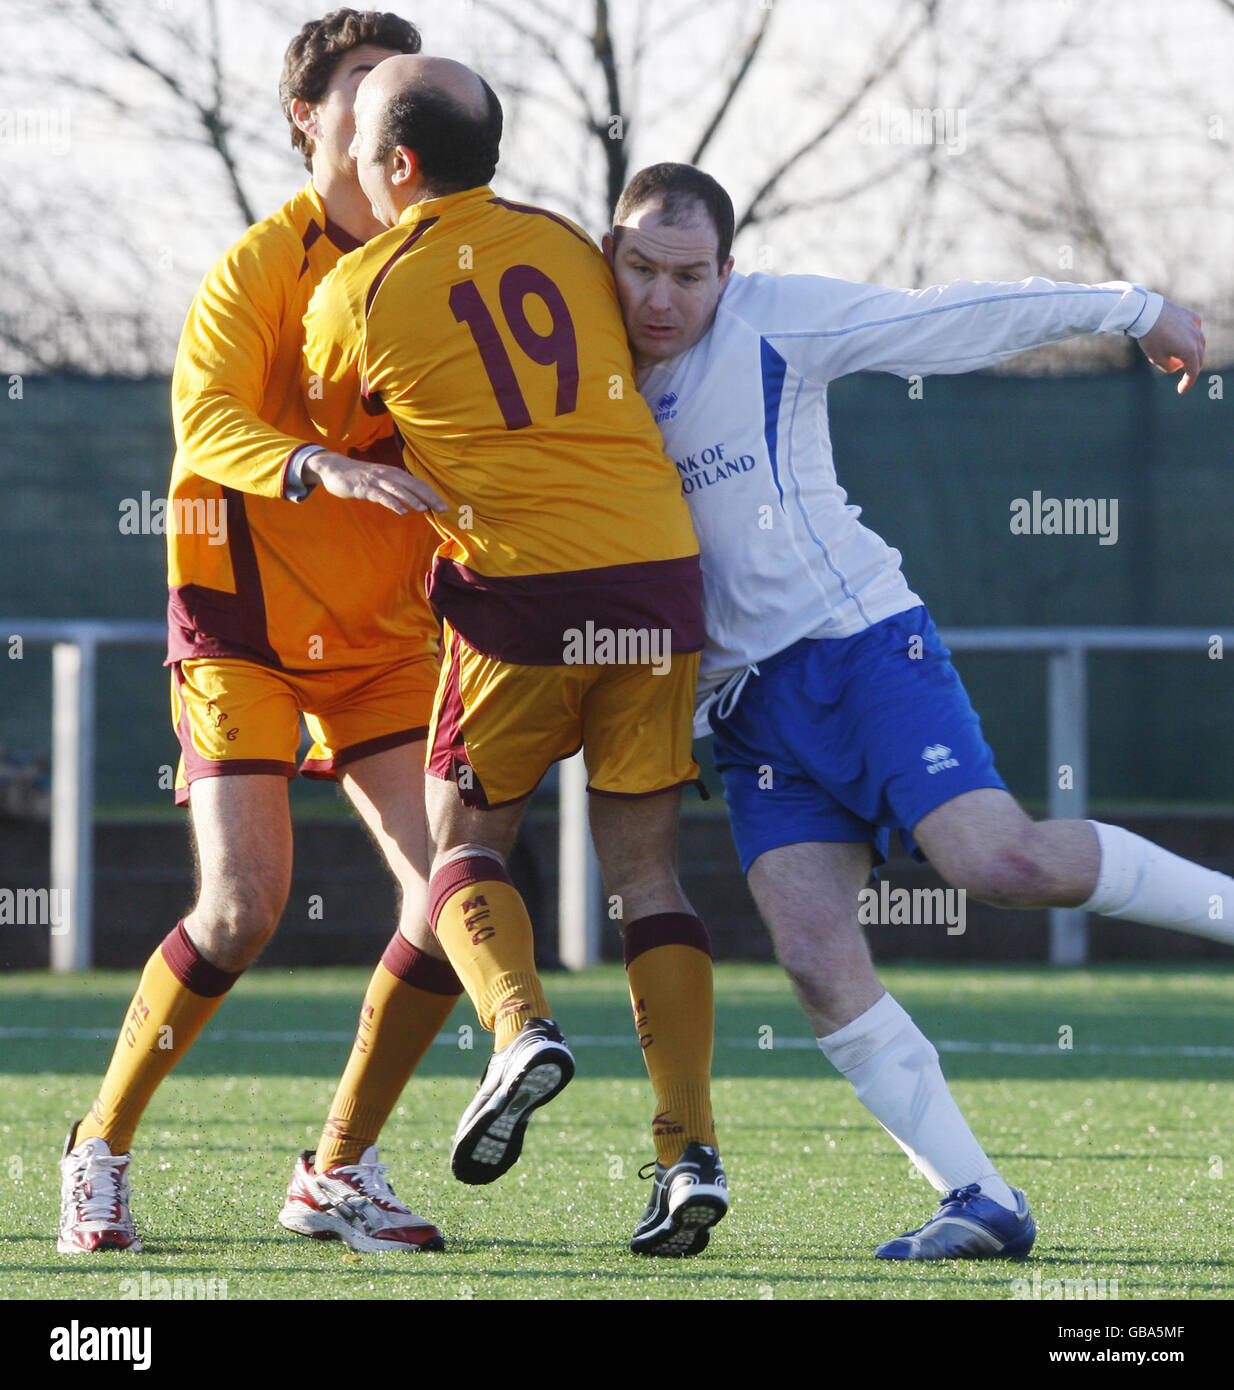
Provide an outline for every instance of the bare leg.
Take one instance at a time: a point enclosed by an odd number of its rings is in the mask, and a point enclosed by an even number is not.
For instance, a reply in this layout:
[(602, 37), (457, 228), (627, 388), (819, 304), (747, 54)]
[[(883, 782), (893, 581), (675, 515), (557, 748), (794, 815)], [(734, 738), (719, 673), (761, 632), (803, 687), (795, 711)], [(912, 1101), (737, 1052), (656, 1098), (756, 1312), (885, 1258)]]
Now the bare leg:
[(438, 959), (445, 959), (427, 923), (427, 882), (433, 856), (425, 808), (424, 741), (380, 752), (345, 767), (339, 781), (380, 848), (401, 889), (400, 931), (416, 948)]
[(873, 858), (869, 844), (823, 843), (810, 842), (781, 847), (763, 854), (752, 864), (747, 877), (754, 899), (773, 939), (777, 956), (787, 972), (817, 1038), (836, 1031), (873, 1005), (885, 991), (877, 977), (857, 917), (857, 895), (869, 880)]
[(254, 961), (277, 927), (291, 887), (292, 841), (286, 777), (259, 774), (207, 778), (192, 783), (190, 801), (199, 877), (197, 904), (185, 919), (185, 929), (203, 958), (228, 973), (242, 971)]

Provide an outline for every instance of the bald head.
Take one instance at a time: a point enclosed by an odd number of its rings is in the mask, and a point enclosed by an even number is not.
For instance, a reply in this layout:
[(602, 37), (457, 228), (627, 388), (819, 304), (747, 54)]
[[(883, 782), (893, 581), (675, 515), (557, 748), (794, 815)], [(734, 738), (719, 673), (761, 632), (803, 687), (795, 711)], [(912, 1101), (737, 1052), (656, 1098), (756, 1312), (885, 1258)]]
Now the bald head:
[(387, 104), (404, 95), (430, 100), (434, 97), (454, 105), (459, 112), (483, 122), (488, 114), (488, 85), (471, 69), (451, 59), (422, 55), (400, 55), (383, 61), (367, 75), (359, 89), (356, 102), (371, 100)]
[(377, 64), (359, 86), (355, 107), (356, 137), (352, 150), (359, 179), (378, 219), (388, 226), (395, 225), (407, 205), (488, 184), (497, 164), (502, 124), (501, 103), (481, 77), (460, 63), (439, 57), (397, 55)]

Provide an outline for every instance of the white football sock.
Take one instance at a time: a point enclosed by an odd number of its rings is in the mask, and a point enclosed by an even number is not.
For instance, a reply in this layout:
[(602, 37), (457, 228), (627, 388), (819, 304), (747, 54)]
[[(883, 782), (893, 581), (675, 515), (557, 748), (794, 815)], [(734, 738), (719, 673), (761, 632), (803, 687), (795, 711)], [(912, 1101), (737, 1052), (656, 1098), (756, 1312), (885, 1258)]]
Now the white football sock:
[(1096, 887), (1091, 897), (1080, 906), (1082, 910), (1183, 931), (1228, 943), (1234, 942), (1234, 879), (1180, 857), (1148, 840), (1122, 828), (1090, 820), (1099, 840), (1100, 862)]
[(890, 993), (885, 993), (872, 1007), (837, 1031), (816, 1040), (824, 1055), (854, 1084), (858, 1097), (939, 1193), (978, 1183), (985, 1195), (1012, 1211), (1016, 1204), (1011, 1191), (977, 1141), (951, 1095), (940, 1068), (936, 1050)]

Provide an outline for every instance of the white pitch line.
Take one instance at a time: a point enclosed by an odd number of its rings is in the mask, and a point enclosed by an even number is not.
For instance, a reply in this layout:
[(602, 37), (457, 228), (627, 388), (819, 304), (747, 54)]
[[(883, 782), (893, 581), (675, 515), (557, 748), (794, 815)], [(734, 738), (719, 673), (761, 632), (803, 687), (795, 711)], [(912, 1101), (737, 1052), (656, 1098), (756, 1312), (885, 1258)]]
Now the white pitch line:
[[(938, 1052), (1019, 1056), (1054, 1056), (1069, 1052), (1085, 1056), (1234, 1058), (1234, 1046), (1105, 1044), (1077, 1044), (1069, 1049), (1060, 1049), (1056, 1043), (956, 1040), (943, 1040), (933, 1043)], [(353, 1041), (354, 1031), (299, 1030), (295, 1031), (218, 1029), (205, 1031), (198, 1041), (279, 1044), (339, 1044)], [(115, 1033), (110, 1029), (25, 1027), (0, 1027), (0, 1041), (114, 1041)], [(762, 1047), (758, 1038), (716, 1038), (717, 1050), (817, 1050), (817, 1042), (812, 1038), (773, 1036), (770, 1047)], [(634, 1048), (637, 1043), (633, 1035), (576, 1035), (567, 1038), (573, 1047)], [(434, 1039), (436, 1046), (458, 1047), (457, 1031), (450, 1030)]]

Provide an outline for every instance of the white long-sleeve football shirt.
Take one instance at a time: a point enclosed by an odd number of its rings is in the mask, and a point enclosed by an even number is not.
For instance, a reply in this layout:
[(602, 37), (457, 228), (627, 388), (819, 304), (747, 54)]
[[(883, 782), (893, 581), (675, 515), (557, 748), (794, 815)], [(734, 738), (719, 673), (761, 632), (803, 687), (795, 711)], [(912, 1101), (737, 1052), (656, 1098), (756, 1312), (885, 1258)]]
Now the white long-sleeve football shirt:
[(1119, 332), (1140, 338), (1161, 313), (1162, 297), (1130, 283), (1068, 284), (1035, 277), (1017, 283), (959, 282), (916, 290), (896, 290), (815, 276), (733, 275), (719, 301), (713, 326), (692, 349), (640, 372), (640, 389), (661, 428), (666, 450), (677, 466), (701, 549), (707, 641), (702, 655), (695, 732), (708, 735), (707, 710), (722, 685), (803, 638), (845, 638), (921, 602), (902, 576), (900, 553), (859, 522), (860, 508), (850, 504), (836, 477), (827, 416), (827, 384), (849, 373), (875, 369), (900, 375), (958, 373), (991, 365), (1024, 350), (1086, 333)]

